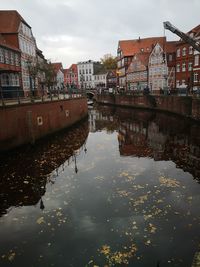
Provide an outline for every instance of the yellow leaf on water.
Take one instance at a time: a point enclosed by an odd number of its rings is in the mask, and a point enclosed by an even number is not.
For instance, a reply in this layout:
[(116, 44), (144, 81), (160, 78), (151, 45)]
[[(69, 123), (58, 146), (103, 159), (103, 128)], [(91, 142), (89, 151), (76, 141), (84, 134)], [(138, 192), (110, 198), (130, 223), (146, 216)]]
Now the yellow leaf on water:
[(13, 261), (16, 255), (16, 253), (15, 252), (11, 252), (8, 256), (8, 260), (11, 261)]
[(45, 217), (40, 217), (40, 218), (36, 220), (38, 221), (36, 221), (38, 224), (45, 223), (44, 218)]

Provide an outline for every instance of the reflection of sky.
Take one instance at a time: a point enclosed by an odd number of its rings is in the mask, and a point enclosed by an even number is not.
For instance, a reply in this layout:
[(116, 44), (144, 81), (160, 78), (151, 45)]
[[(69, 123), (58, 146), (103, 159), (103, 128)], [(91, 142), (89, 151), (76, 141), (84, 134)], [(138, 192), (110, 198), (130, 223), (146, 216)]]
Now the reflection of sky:
[[(109, 134), (103, 131), (95, 133), (90, 133), (86, 144), (87, 152), (81, 151), (76, 157), (78, 173), (75, 173), (75, 160), (70, 161), (69, 167), (66, 161), (64, 171), (61, 166), (58, 171), (58, 176), (53, 172), (55, 183), (46, 185), (46, 192), (42, 199), (45, 207), (43, 211), (39, 209), (39, 202), (36, 206), (14, 208), (6, 215), (0, 218), (0, 256), (4, 255), (0, 260), (0, 266), (41, 266), (84, 266), (92, 259), (96, 265), (103, 266), (106, 258), (99, 252), (102, 245), (108, 244), (115, 251), (123, 251), (133, 243), (137, 245), (138, 250), (135, 257), (129, 260), (131, 266), (156, 266), (157, 260), (161, 261), (161, 266), (190, 266), (194, 252), (197, 250), (200, 220), (199, 215), (199, 185), (193, 180), (191, 175), (177, 168), (172, 161), (154, 161), (148, 158), (120, 157), (116, 132)], [(180, 186), (172, 188), (163, 186), (159, 180), (161, 176), (176, 180)], [(139, 198), (144, 197), (144, 203), (134, 205)], [(15, 254), (13, 261), (8, 259), (13, 250)], [(155, 233), (151, 233), (150, 224), (156, 227)]]

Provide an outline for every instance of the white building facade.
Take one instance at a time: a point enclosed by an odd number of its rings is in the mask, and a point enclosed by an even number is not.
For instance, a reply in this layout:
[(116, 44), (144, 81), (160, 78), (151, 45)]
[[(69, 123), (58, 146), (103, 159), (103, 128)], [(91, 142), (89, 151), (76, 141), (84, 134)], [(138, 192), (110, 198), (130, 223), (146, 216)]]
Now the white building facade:
[(22, 84), (25, 96), (26, 95), (30, 94), (30, 89), (34, 90), (37, 86), (37, 80), (30, 76), (30, 65), (33, 66), (36, 62), (36, 43), (32, 33), (31, 27), (23, 21), (20, 22), (18, 37), (19, 45), (19, 47), (21, 51), (21, 60), (22, 80)]
[(148, 67), (149, 73), (149, 86), (151, 90), (155, 93), (158, 93), (169, 85), (167, 80), (168, 76), (168, 71), (166, 55), (163, 50), (161, 46), (157, 43), (151, 53), (149, 59), (149, 63)]
[(93, 89), (95, 88), (94, 75), (96, 69), (100, 66), (101, 66), (100, 62), (96, 62), (91, 60), (87, 60), (89, 61), (80, 62), (77, 64), (78, 76), (78, 82), (79, 88), (86, 89)]

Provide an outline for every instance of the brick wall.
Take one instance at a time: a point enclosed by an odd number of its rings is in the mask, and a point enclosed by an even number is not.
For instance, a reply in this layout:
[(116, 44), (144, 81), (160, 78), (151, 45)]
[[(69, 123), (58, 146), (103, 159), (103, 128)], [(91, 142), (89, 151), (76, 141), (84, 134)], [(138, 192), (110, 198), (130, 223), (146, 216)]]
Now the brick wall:
[(140, 108), (148, 108), (150, 109), (166, 111), (174, 113), (193, 118), (193, 119), (200, 120), (200, 99), (198, 98), (187, 97), (177, 96), (144, 96), (122, 95), (97, 95), (96, 98), (97, 102), (105, 104), (110, 104), (114, 105), (131, 107)]
[(87, 108), (87, 101), (85, 98), (78, 99), (59, 100), (54, 102), (46, 103), (38, 103), (15, 106), (0, 108), (0, 150), (6, 150), (23, 144), (30, 143), (34, 143), (35, 140), (40, 138), (46, 135), (57, 131), (70, 126), (83, 118), (87, 116), (88, 109)]

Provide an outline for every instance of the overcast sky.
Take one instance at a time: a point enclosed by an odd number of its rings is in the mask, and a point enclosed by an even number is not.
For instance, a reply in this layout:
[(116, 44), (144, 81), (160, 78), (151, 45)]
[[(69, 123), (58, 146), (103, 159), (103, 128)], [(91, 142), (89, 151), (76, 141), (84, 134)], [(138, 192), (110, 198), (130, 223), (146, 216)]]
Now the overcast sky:
[[(64, 68), (68, 68), (72, 63), (91, 59), (98, 60), (106, 54), (110, 53), (115, 56), (119, 40), (141, 38), (157, 36), (164, 36), (163, 21), (169, 21), (178, 28), (185, 32), (200, 24), (200, 0), (0, 0), (1, 9), (8, 9), (17, 10), (31, 27), (39, 48), (43, 51), (45, 57), (53, 62), (62, 62)], [(179, 38), (168, 31), (165, 32), (168, 40), (175, 40)]]

